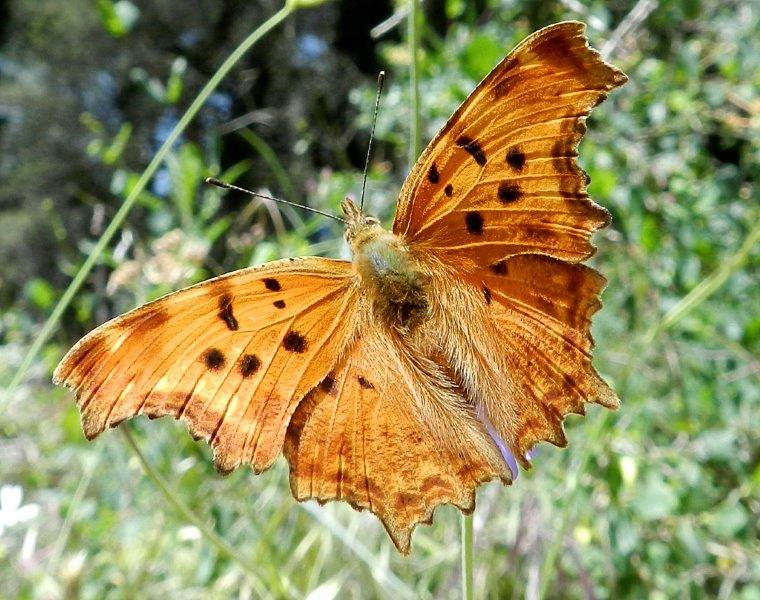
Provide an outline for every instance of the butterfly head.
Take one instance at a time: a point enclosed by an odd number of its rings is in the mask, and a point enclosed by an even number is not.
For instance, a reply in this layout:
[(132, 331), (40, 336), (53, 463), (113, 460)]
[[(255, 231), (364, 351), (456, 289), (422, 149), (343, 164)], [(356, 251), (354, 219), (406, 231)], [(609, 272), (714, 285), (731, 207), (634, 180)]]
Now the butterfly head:
[(354, 201), (349, 198), (345, 198), (342, 203), (341, 207), (347, 222), (345, 234), (345, 238), (354, 253), (369, 240), (375, 238), (384, 232), (379, 220), (375, 217), (364, 215)]

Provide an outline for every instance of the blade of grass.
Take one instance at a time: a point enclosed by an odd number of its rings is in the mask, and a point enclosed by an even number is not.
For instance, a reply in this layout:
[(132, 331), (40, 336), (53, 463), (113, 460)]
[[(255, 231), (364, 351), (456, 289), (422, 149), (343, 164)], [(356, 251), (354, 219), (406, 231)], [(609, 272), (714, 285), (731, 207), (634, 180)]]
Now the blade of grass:
[(722, 262), (720, 267), (704, 279), (665, 314), (663, 318), (648, 331), (644, 338), (644, 343), (649, 344), (658, 334), (674, 325), (721, 287), (728, 279), (732, 275), (739, 270), (747, 259), (751, 251), (760, 240), (760, 223), (757, 223), (747, 236), (738, 251), (732, 256)]
[(295, 202), (299, 201), (298, 200), (295, 189), (286, 170), (280, 161), (275, 151), (259, 136), (250, 129), (239, 129), (236, 133), (252, 147), (260, 156), (270, 169), (285, 196), (285, 199)]
[(141, 465), (145, 473), (161, 493), (166, 501), (171, 506), (186, 520), (194, 525), (204, 536), (222, 555), (226, 556), (238, 565), (247, 577), (251, 585), (260, 598), (271, 597), (265, 584), (257, 572), (256, 568), (244, 558), (225, 540), (221, 537), (190, 508), (177, 495), (170, 486), (147, 460), (127, 427), (120, 428), (127, 444), (134, 453)]
[(461, 523), (462, 533), (462, 551), (461, 556), (462, 566), (462, 596), (464, 600), (473, 600), (474, 596), (473, 583), (473, 514), (468, 515), (462, 515)]
[(76, 513), (79, 509), (91, 482), (96, 467), (103, 451), (99, 450), (96, 455), (89, 460), (85, 462), (79, 482), (69, 504), (67, 511), (66, 516), (60, 529), (47, 563), (47, 574), (54, 577), (58, 571), (60, 560), (70, 536)]
[(181, 134), (185, 130), (215, 89), (245, 53), (270, 31), (282, 22), (295, 10), (307, 2), (286, 1), (285, 6), (273, 15), (248, 36), (229, 56), (209, 80), (185, 112), (144, 171), (120, 208), (87, 257), (40, 331), (6, 390), (6, 394), (0, 401), (0, 415), (4, 411), (13, 394), (42, 348), (55, 330), (64, 312), (103, 253), (108, 244), (119, 229), (131, 209), (159, 167), (163, 163), (172, 147)]
[(559, 519), (559, 526), (555, 528), (555, 533), (542, 561), (539, 573), (539, 589), (538, 598), (545, 598), (551, 581), (550, 572), (556, 571), (555, 564), (560, 550), (564, 543), (567, 530), (570, 523), (570, 515), (575, 509), (580, 476), (585, 471), (588, 464), (596, 447), (594, 442), (599, 439), (607, 423), (610, 413), (606, 411), (596, 417), (594, 423), (589, 426), (584, 445), (578, 457), (577, 464), (569, 468), (565, 488), (561, 496), (565, 499)]
[(411, 116), (410, 139), (410, 153), (409, 164), (411, 170), (421, 151), (421, 129), (418, 51), (419, 43), (419, 13), (416, 0), (409, 0), (409, 9), (407, 34), (409, 47), (410, 65)]
[(333, 517), (323, 507), (315, 506), (313, 502), (298, 503), (298, 506), (317, 521), (333, 536), (347, 547), (360, 560), (366, 564), (373, 579), (384, 589), (391, 591), (394, 596), (400, 598), (417, 598), (418, 594), (388, 569), (383, 568), (375, 555), (371, 553), (369, 549), (357, 540), (357, 536), (350, 534), (348, 530)]

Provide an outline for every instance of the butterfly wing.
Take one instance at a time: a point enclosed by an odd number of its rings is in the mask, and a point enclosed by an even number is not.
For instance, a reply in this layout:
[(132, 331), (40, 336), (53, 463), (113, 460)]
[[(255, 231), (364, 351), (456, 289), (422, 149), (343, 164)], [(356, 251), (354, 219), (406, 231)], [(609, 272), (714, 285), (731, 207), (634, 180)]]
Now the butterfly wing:
[(479, 483), (498, 477), (506, 483), (512, 479), (495, 446), (440, 366), (405, 346), (402, 341), (368, 320), (360, 328), (361, 334), (327, 378), (304, 399), (294, 414), (287, 432), (284, 452), (291, 469), (290, 482), (293, 495), (299, 500), (314, 498), (321, 502), (336, 499), (347, 501), (357, 509), (367, 509), (379, 516), (399, 551), (408, 554), (412, 529), (420, 522), (431, 522), (435, 506), (450, 502), (466, 512), (473, 511), (475, 504), (475, 489)]
[(588, 47), (583, 23), (567, 22), (549, 26), (531, 35), (509, 54), (477, 87), (424, 151), (401, 191), (393, 231), (420, 248), (424, 248), (465, 271), (476, 271), (513, 254), (540, 253), (571, 261), (581, 261), (592, 254), (591, 233), (609, 222), (609, 213), (591, 201), (586, 194), (586, 177), (575, 161), (577, 145), (585, 131), (584, 118), (605, 98), (610, 90), (628, 80), (623, 73), (602, 61), (598, 53)]
[(290, 416), (303, 396), (326, 376), (354, 330), (355, 281), (351, 263), (320, 258), (282, 260), (259, 267), (233, 272), (166, 296), (106, 323), (84, 337), (64, 358), (54, 373), (54, 381), (75, 389), (85, 434), (89, 439), (133, 416), (143, 414), (153, 418), (167, 416), (185, 420), (193, 436), (209, 441), (214, 449), (216, 467), (226, 473), (243, 463), (250, 463), (257, 472), (268, 468), (280, 452)]
[[(585, 131), (584, 120), (612, 89), (626, 82), (626, 75), (606, 63), (587, 44), (582, 23), (568, 22), (547, 27), (528, 37), (493, 70), (461, 106), (421, 156), (402, 189), (393, 228), (419, 256), (432, 256), (443, 264), (436, 293), (452, 309), (468, 315), (468, 319), (452, 319), (449, 329), (475, 324), (455, 335), (449, 354), (459, 359), (470, 379), (478, 372), (482, 383), (481, 410), (518, 460), (528, 467), (526, 453), (540, 440), (564, 446), (563, 417), (570, 412), (583, 413), (585, 401), (616, 407), (619, 401), (591, 366), (590, 316), (597, 310), (604, 279), (592, 269), (576, 264), (592, 255), (591, 233), (610, 222), (607, 211), (593, 203), (586, 194), (586, 175), (576, 164), (577, 145)], [(453, 274), (466, 288), (445, 282)], [(471, 304), (476, 293), (481, 305)]]
[(495, 428), (508, 443), (524, 466), (528, 466), (526, 455), (538, 441), (548, 441), (559, 446), (567, 444), (561, 423), (568, 413), (585, 414), (584, 403), (591, 402), (615, 409), (619, 404), (618, 398), (596, 372), (592, 365), (593, 340), (589, 331), (591, 316), (602, 306), (598, 298), (606, 282), (600, 274), (585, 265), (571, 264), (545, 255), (518, 255), (499, 263), (499, 269), (484, 276), (483, 288), (488, 294), (487, 310), (493, 325), (490, 334), (496, 346), (503, 349), (502, 356), (509, 383), (509, 397), (514, 407), (505, 407), (504, 394), (485, 395), (485, 411)]

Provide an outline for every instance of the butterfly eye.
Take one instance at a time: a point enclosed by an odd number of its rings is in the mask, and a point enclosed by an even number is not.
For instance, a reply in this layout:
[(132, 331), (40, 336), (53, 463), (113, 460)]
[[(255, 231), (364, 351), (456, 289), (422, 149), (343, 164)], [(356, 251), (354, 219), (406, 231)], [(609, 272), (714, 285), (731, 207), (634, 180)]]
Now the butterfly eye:
[(380, 225), (380, 220), (374, 217), (368, 216), (366, 217), (365, 218), (365, 224), (369, 226)]

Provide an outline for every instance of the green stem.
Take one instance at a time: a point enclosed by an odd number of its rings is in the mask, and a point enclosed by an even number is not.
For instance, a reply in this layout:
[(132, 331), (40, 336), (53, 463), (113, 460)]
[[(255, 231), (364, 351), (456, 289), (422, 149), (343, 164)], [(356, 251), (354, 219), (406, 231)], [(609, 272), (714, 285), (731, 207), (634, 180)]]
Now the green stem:
[[(409, 0), (409, 9), (407, 33), (410, 61), (411, 122), (410, 131), (410, 169), (414, 164), (421, 151), (421, 130), (419, 72), (418, 50), (419, 44), (419, 19), (418, 0)], [(473, 596), (473, 516), (462, 514), (461, 519), (462, 544), (461, 553), (462, 581), (462, 597), (466, 600), (472, 600)]]
[(644, 343), (648, 344), (652, 342), (656, 335), (674, 325), (721, 287), (731, 275), (735, 273), (745, 262), (754, 246), (760, 241), (760, 223), (756, 223), (755, 227), (749, 233), (739, 249), (733, 256), (723, 261), (720, 267), (703, 280), (666, 313), (662, 319), (648, 331), (644, 338)]
[(247, 576), (253, 588), (260, 597), (267, 597), (269, 594), (266, 586), (256, 571), (255, 567), (237, 553), (235, 549), (194, 513), (172, 490), (169, 485), (159, 474), (147, 460), (127, 427), (120, 428), (126, 441), (138, 459), (145, 473), (158, 489), (166, 500), (184, 519), (193, 524), (218, 551), (235, 562)]
[(270, 169), (287, 200), (294, 202), (298, 202), (298, 197), (288, 174), (275, 152), (266, 142), (266, 141), (249, 129), (242, 129), (237, 131), (238, 135), (250, 145), (261, 157)]
[(471, 600), (474, 598), (473, 579), (473, 516), (471, 515), (463, 515), (461, 520), (462, 542), (461, 566), (462, 572), (462, 598), (465, 600)]
[[(409, 163), (411, 168), (421, 153), (421, 123), (418, 50), (419, 46), (419, 19), (418, 0), (409, 0), (409, 7), (407, 37), (410, 60), (410, 87), (411, 103), (410, 154)], [(473, 600), (473, 516), (462, 514), (461, 519), (462, 544), (461, 551), (462, 585), (462, 597), (466, 600)]]
[(409, 0), (408, 32), (407, 30), (410, 59), (411, 124), (410, 133), (410, 167), (415, 163), (421, 151), (420, 99), (419, 78), (418, 50), (419, 44), (418, 15), (417, 0)]
[(188, 108), (144, 171), (120, 208), (87, 257), (40, 331), (10, 383), (5, 396), (0, 403), (0, 415), (8, 403), (13, 393), (25, 376), (32, 363), (57, 326), (64, 312), (101, 256), (108, 244), (119, 229), (132, 207), (170, 151), (175, 142), (188, 126), (212, 93), (243, 55), (265, 35), (289, 16), (299, 5), (294, 2), (287, 2), (285, 6), (267, 20), (246, 38), (221, 65)]

